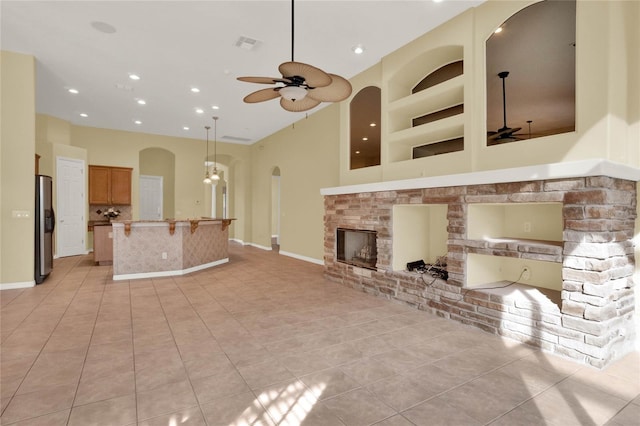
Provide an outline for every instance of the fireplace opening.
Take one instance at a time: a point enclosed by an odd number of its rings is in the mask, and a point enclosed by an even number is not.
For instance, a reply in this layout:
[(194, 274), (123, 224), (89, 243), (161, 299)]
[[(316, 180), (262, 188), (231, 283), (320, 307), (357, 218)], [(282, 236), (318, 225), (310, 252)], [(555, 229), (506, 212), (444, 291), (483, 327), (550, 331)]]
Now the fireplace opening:
[(337, 228), (336, 237), (337, 261), (359, 267), (375, 270), (377, 261), (377, 246), (376, 242), (377, 236), (377, 232), (368, 230), (358, 230), (342, 228)]

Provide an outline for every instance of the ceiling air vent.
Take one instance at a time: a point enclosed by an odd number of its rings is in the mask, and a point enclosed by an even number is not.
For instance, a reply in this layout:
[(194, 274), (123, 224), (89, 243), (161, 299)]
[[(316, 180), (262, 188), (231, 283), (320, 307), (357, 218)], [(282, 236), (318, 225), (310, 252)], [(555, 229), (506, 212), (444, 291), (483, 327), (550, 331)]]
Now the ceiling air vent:
[(245, 50), (252, 50), (257, 47), (260, 43), (258, 40), (251, 38), (243, 36), (240, 36), (237, 41), (236, 40), (235, 46)]
[(247, 142), (251, 142), (251, 139), (242, 137), (231, 136), (225, 135), (226, 136), (222, 136), (220, 139), (236, 142), (241, 142), (245, 143)]

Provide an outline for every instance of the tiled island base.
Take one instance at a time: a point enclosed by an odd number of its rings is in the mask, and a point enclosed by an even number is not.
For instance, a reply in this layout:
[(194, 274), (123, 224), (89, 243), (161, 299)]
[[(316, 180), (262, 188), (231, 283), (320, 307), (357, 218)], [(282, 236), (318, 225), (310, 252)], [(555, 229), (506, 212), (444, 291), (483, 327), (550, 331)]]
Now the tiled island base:
[(120, 280), (180, 275), (228, 262), (228, 225), (232, 219), (202, 219), (204, 220), (117, 222), (113, 223), (113, 280)]
[[(539, 347), (547, 351), (601, 368), (633, 350), (635, 341), (633, 272), (635, 268), (633, 239), (636, 214), (636, 181), (597, 175), (592, 176), (444, 187), (432, 187), (361, 192), (352, 191), (325, 193), (325, 276), (331, 280), (397, 301)], [(446, 204), (446, 248), (448, 280), (394, 268), (393, 209), (395, 205), (417, 205), (421, 204)], [(517, 203), (557, 203), (561, 205), (562, 241), (547, 245), (522, 241), (499, 243), (468, 238), (468, 207), (478, 203), (512, 204)], [(556, 290), (504, 282), (488, 282), (482, 285), (468, 285), (476, 279), (470, 273), (469, 260), (474, 255), (474, 259), (519, 258), (545, 262), (558, 270)], [(377, 270), (365, 269), (336, 261), (335, 231), (339, 228), (359, 228), (377, 232)]]

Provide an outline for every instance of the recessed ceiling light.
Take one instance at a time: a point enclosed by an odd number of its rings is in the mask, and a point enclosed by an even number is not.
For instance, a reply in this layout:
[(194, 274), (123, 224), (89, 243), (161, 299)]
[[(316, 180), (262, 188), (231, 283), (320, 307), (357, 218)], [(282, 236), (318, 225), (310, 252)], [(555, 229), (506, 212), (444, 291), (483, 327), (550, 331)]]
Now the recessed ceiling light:
[(138, 125), (139, 125), (143, 123), (139, 120), (134, 120), (134, 123)]
[(219, 110), (219, 106), (215, 105), (214, 106), (213, 104), (212, 109), (217, 110)]
[(80, 92), (77, 89), (73, 88), (69, 88), (68, 91), (69, 93), (73, 94), (77, 94)]
[(374, 122), (372, 122), (371, 124), (370, 122), (370, 127), (375, 127), (378, 125)]
[(131, 73), (130, 75), (129, 73), (129, 78), (132, 80), (140, 80), (140, 76), (136, 74)]
[(368, 141), (368, 137), (363, 137), (362, 140), (364, 141)]
[(84, 113), (80, 113), (79, 115), (84, 118), (87, 118), (88, 116), (88, 114)]
[(439, 3), (443, 1), (444, 0), (433, 0), (434, 3)]
[(189, 90), (191, 90), (191, 92), (195, 93), (199, 93), (200, 91), (200, 89), (196, 87), (193, 87)]
[(201, 108), (196, 108), (195, 111), (196, 113), (200, 114), (204, 113), (204, 110)]
[(503, 29), (502, 27), (498, 27), (494, 32), (496, 34), (500, 33), (504, 30)]
[(357, 45), (352, 48), (353, 52), (358, 55), (362, 54), (364, 51), (364, 47), (361, 45)]
[(137, 103), (141, 105), (145, 105), (146, 103), (147, 102), (143, 99), (139, 99), (138, 98)]
[(183, 126), (183, 130), (188, 131), (190, 128), (187, 126)]

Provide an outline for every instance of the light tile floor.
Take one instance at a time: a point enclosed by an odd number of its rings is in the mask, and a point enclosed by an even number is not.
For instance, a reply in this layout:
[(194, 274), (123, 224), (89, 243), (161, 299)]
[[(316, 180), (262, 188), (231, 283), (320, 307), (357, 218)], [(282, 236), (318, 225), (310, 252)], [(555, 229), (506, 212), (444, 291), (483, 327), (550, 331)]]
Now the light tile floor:
[(36, 288), (1, 291), (1, 425), (166, 425), (317, 425), (328, 426), (376, 424), (386, 426), (425, 425), (640, 425), (640, 356), (635, 352), (601, 372), (439, 317), (349, 289), (323, 279), (323, 267), (269, 252), (231, 243), (229, 264), (181, 277), (113, 282), (109, 266), (93, 266), (91, 255), (56, 259), (53, 274)]

